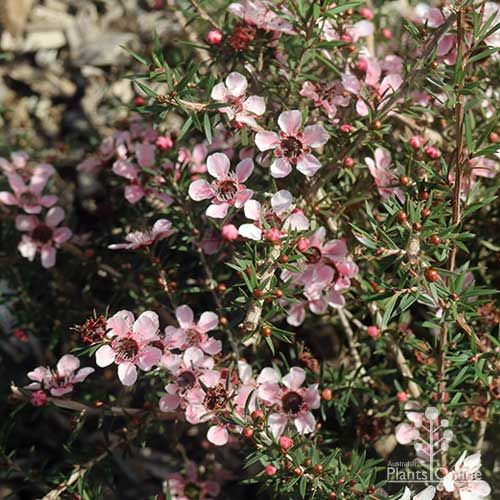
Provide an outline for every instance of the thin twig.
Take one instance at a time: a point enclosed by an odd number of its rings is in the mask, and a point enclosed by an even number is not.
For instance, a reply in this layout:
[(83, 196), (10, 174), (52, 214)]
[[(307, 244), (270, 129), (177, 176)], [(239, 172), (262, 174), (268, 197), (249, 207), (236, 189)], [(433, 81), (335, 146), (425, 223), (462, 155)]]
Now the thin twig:
[(338, 309), (338, 313), (340, 321), (342, 325), (348, 342), (349, 352), (354, 361), (355, 368), (361, 375), (364, 382), (372, 384), (374, 383), (372, 378), (368, 375), (364, 366), (360, 355), (357, 349), (356, 345), (355, 336), (351, 326), (343, 309)]
[(220, 27), (214, 20), (201, 6), (196, 0), (189, 0), (189, 3), (192, 5), (199, 15), (202, 18), (208, 22), (216, 29), (220, 31), (221, 29)]
[[(112, 416), (130, 417), (144, 414), (153, 415), (156, 420), (183, 420), (182, 414), (177, 412), (165, 412), (157, 411), (153, 412), (138, 408), (133, 408), (113, 406), (108, 406), (104, 405), (98, 408), (89, 406), (79, 402), (67, 399), (48, 396), (47, 401), (57, 407), (68, 410), (73, 411), (87, 415)], [(30, 398), (29, 394), (25, 393), (13, 383), (11, 383), (11, 396), (15, 399), (20, 401), (29, 402)]]
[[(275, 272), (280, 254), (280, 245), (273, 246), (265, 263), (265, 270), (259, 278), (260, 283), (264, 283), (264, 286), (258, 288), (265, 294), (270, 290), (271, 282)], [(248, 308), (243, 324), (244, 329), (248, 332), (254, 332), (258, 327), (262, 313), (264, 303), (264, 299), (255, 299), (257, 300), (252, 300)]]

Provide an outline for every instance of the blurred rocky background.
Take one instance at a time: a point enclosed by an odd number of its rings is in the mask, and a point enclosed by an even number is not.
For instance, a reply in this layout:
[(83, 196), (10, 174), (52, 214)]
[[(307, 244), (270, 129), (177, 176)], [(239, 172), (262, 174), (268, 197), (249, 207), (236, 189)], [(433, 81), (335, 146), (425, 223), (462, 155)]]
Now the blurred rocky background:
[(131, 81), (125, 78), (128, 73), (139, 70), (138, 64), (121, 46), (145, 53), (151, 45), (155, 30), (162, 41), (174, 40), (178, 34), (178, 24), (168, 17), (165, 0), (0, 0), (0, 127), (1, 131), (0, 147), (26, 148), (39, 150), (46, 159), (55, 162), (78, 162), (89, 145), (99, 136), (105, 134), (119, 121), (125, 117), (136, 96)]

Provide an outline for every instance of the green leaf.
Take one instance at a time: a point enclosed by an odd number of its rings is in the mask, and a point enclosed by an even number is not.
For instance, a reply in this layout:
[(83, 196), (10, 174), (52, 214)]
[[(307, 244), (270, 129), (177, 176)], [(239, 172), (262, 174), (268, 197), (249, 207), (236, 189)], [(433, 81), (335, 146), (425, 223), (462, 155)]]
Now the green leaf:
[(212, 134), (210, 118), (208, 113), (205, 113), (203, 122), (205, 135), (206, 135), (207, 141), (210, 145), (212, 142)]

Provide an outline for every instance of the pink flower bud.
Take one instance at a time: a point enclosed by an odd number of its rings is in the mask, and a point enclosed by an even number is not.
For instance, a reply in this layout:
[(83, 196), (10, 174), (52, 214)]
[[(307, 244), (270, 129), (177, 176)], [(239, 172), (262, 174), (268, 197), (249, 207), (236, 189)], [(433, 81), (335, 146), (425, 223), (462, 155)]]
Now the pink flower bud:
[(351, 43), (352, 42), (352, 38), (349, 34), (345, 33), (340, 36), (341, 40), (347, 43)]
[(369, 21), (373, 19), (374, 15), (372, 10), (367, 7), (362, 7), (361, 9), (360, 7), (359, 13), (362, 17)]
[(307, 240), (305, 238), (301, 237), (298, 241), (297, 243), (297, 247), (300, 252), (304, 252), (309, 248), (309, 244)]
[(279, 439), (279, 444), (281, 449), (285, 451), (286, 451), (293, 446), (294, 442), (293, 441), (290, 437), (286, 436), (281, 436)]
[(367, 332), (369, 336), (373, 338), (377, 338), (379, 335), (379, 329), (377, 326), (373, 325), (367, 328)]
[(265, 474), (268, 476), (272, 476), (276, 474), (277, 470), (277, 469), (274, 465), (270, 464), (269, 463), (266, 467), (265, 465)]
[(47, 402), (48, 399), (46, 393), (41, 390), (37, 390), (32, 393), (31, 398), (31, 402), (33, 406), (38, 407), (44, 406)]
[(393, 35), (392, 31), (386, 28), (383, 28), (381, 32), (383, 37), (387, 39), (387, 40), (392, 39)]
[(134, 100), (134, 105), (136, 106), (140, 106), (144, 105), (146, 101), (145, 100), (143, 97), (139, 96), (136, 96)]
[(264, 238), (268, 241), (272, 242), (276, 242), (280, 240), (282, 235), (281, 231), (277, 228), (273, 228), (265, 232)]
[(428, 157), (434, 160), (439, 158), (441, 155), (440, 151), (436, 148), (433, 146), (429, 146), (425, 148), (425, 152)]
[(415, 135), (410, 138), (409, 143), (412, 148), (416, 150), (421, 148), (422, 147), (424, 143), (424, 139), (423, 137), (419, 135)]
[(351, 125), (347, 124), (342, 124), (340, 127), (341, 132), (345, 133), (349, 133), (353, 131), (353, 127)]
[(167, 151), (173, 148), (174, 144), (172, 139), (168, 136), (159, 136), (156, 140), (155, 144), (159, 149), (163, 151)]
[(236, 226), (232, 224), (227, 224), (222, 227), (221, 232), (222, 238), (227, 241), (233, 241), (237, 239), (238, 237), (238, 230)]
[(368, 67), (368, 63), (367, 63), (366, 59), (359, 59), (356, 64), (356, 68), (360, 71), (362, 72), (366, 72)]
[(408, 399), (408, 395), (406, 392), (402, 391), (401, 391), (397, 393), (397, 396), (396, 396), (399, 402), (406, 402)]
[(223, 37), (222, 33), (218, 30), (212, 30), (207, 33), (206, 41), (211, 45), (218, 45), (222, 42)]

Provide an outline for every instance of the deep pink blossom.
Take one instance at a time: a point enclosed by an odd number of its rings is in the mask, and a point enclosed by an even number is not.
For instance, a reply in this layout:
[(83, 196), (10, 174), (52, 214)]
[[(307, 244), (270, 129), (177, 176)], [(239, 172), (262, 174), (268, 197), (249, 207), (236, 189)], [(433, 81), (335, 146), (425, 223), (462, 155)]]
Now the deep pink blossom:
[(229, 207), (233, 206), (240, 209), (246, 201), (253, 195), (253, 191), (249, 189), (243, 184), (250, 176), (254, 168), (254, 164), (252, 159), (246, 158), (239, 162), (234, 173), (230, 171), (230, 162), (228, 157), (222, 153), (216, 153), (211, 155), (207, 159), (207, 165), (208, 173), (216, 179), (210, 183), (208, 181), (200, 179), (192, 182), (189, 188), (189, 195), (193, 200), (198, 201), (210, 199), (212, 204), (206, 209), (206, 215), (213, 218), (224, 218), (227, 214)]
[(60, 207), (53, 207), (47, 211), (44, 222), (34, 215), (18, 215), (16, 218), (16, 228), (25, 233), (17, 247), (22, 256), (33, 262), (37, 253), (40, 252), (42, 266), (46, 268), (54, 267), (56, 260), (56, 249), (71, 238), (72, 234), (71, 230), (67, 227), (58, 227), (65, 217), (65, 211)]
[(113, 244), (107, 247), (114, 250), (119, 249), (134, 250), (143, 247), (152, 245), (155, 242), (166, 238), (173, 233), (172, 224), (168, 219), (158, 219), (150, 230), (146, 231), (135, 231), (130, 233), (125, 237), (126, 241), (125, 243)]
[(143, 312), (134, 322), (134, 314), (123, 309), (110, 318), (107, 323), (109, 330), (106, 335), (109, 342), (101, 346), (96, 352), (96, 362), (99, 367), (106, 367), (113, 363), (118, 364), (118, 376), (123, 385), (130, 386), (134, 384), (137, 378), (137, 367), (145, 371), (149, 370), (160, 361), (163, 352), (152, 344), (159, 339), (158, 333), (159, 327), (158, 315), (154, 312), (150, 311)]
[(302, 117), (299, 110), (281, 112), (277, 121), (281, 131), (279, 135), (274, 132), (260, 132), (256, 134), (255, 142), (260, 151), (274, 150), (275, 159), (271, 165), (271, 175), (276, 178), (287, 177), (291, 172), (294, 165), (303, 175), (310, 176), (315, 174), (321, 166), (320, 162), (311, 153), (311, 148), (318, 148), (324, 145), (328, 140), (328, 132), (320, 125), (313, 125), (305, 127), (304, 132), (301, 131)]
[(62, 357), (58, 362), (55, 370), (41, 366), (28, 373), (28, 378), (34, 381), (25, 388), (35, 391), (41, 391), (39, 390), (49, 391), (52, 396), (59, 397), (72, 392), (74, 384), (82, 382), (92, 373), (96, 370), (90, 367), (80, 369), (80, 360), (73, 355), (67, 354)]

